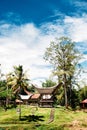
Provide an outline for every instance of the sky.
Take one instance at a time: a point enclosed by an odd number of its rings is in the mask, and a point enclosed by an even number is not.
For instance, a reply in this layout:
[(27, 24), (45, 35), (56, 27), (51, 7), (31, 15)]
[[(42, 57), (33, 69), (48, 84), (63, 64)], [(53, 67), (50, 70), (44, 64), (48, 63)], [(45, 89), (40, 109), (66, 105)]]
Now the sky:
[[(4, 74), (8, 73), (13, 70), (13, 66), (23, 65), (24, 71), (27, 71), (32, 82), (39, 84), (41, 84), (44, 80), (49, 78), (51, 75), (52, 67), (50, 67), (50, 64), (43, 59), (43, 56), (46, 49), (49, 45), (52, 40), (55, 40), (56, 37), (67, 36), (77, 43), (76, 44), (76, 45), (79, 50), (83, 55), (83, 59), (80, 62), (85, 72), (87, 68), (87, 0), (0, 0), (0, 58), (1, 70)], [(83, 83), (87, 82), (87, 74), (82, 73), (80, 78)]]

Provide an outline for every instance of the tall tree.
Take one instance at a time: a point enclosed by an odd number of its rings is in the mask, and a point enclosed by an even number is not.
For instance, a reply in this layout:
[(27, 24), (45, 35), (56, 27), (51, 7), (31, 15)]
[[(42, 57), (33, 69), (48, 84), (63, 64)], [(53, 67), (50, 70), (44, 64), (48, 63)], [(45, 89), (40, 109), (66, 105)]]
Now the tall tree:
[(56, 40), (51, 42), (49, 47), (47, 48), (46, 49), (44, 57), (44, 59), (48, 61), (52, 64), (54, 69), (53, 70), (53, 74), (57, 76), (58, 78), (58, 82), (64, 81), (62, 82), (64, 82), (64, 86), (62, 87), (64, 87), (65, 97), (65, 105), (67, 109), (68, 105), (67, 92), (67, 88), (72, 86), (72, 80), (74, 76), (76, 69), (79, 60), (81, 55), (80, 55), (79, 51), (75, 48), (75, 42), (74, 42), (70, 39), (66, 37), (60, 37), (62, 38), (57, 39), (59, 38), (54, 39)]

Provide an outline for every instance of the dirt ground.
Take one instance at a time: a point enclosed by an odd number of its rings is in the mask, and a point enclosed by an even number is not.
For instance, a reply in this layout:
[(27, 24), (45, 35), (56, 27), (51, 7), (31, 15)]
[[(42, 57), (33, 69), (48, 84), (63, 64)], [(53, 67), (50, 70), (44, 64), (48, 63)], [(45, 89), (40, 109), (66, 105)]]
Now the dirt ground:
[[(81, 119), (83, 120), (82, 122), (80, 118), (80, 121), (76, 120), (75, 120), (69, 124), (68, 125), (67, 127), (71, 130), (87, 130), (87, 119), (83, 119), (85, 118)], [(84, 121), (84, 122), (83, 123), (83, 121)]]

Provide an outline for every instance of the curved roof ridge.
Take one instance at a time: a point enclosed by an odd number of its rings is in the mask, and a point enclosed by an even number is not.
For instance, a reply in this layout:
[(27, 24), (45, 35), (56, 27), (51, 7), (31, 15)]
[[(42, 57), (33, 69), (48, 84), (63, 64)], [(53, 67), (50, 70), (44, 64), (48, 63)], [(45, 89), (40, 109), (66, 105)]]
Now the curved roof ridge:
[(34, 87), (40, 89), (49, 89), (57, 87), (58, 84), (54, 86), (50, 87), (39, 87), (39, 86), (35, 84), (36, 85), (33, 84)]
[(57, 89), (58, 88), (63, 84), (62, 82), (52, 87), (42, 88), (44, 87), (38, 87), (38, 86), (33, 84), (33, 85), (37, 90), (40, 94), (50, 94), (54, 93)]

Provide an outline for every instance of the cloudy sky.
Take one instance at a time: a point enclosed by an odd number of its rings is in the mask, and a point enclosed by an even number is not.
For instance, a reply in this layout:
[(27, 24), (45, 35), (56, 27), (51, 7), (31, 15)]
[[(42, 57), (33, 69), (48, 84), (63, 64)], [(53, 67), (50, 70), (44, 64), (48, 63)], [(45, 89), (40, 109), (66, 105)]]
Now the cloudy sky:
[[(49, 64), (48, 63), (44, 61), (43, 56), (45, 49), (55, 37), (67, 36), (71, 38), (72, 40), (76, 42), (76, 45), (80, 52), (83, 53), (84, 57), (81, 61), (81, 63), (85, 71), (87, 68), (87, 0), (0, 0), (0, 58), (1, 70), (5, 73), (12, 71), (14, 65), (23, 65), (24, 70), (26, 70), (29, 72), (30, 78), (33, 82), (40, 83), (45, 79), (49, 77), (51, 73), (51, 69)], [(82, 74), (82, 77), (86, 79), (86, 75)]]

